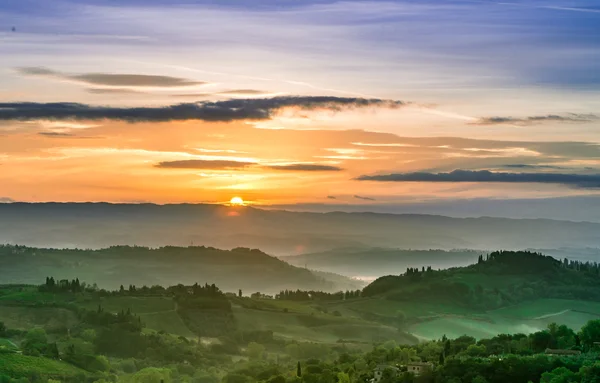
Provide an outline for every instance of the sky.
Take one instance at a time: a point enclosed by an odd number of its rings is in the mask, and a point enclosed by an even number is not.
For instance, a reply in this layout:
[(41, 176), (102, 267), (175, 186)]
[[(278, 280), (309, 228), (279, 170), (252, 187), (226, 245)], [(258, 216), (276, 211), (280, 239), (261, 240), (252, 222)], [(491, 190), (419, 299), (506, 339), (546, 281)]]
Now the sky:
[[(88, 201), (182, 203), (225, 203), (236, 195), (257, 206), (352, 207), (376, 211), (404, 207), (431, 212), (426, 206), (466, 206), (472, 201), (478, 206), (503, 206), (496, 201), (584, 201), (600, 201), (600, 157), (600, 6), (594, 0), (460, 1), (280, 1), (52, 0), (5, 0), (0, 7), (0, 201)], [(572, 205), (567, 204), (559, 215), (568, 213)]]

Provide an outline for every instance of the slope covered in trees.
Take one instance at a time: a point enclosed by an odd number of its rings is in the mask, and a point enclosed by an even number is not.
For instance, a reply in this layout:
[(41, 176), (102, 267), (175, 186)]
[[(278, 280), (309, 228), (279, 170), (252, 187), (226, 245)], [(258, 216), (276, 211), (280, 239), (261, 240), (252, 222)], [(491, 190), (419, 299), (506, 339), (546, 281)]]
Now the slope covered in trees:
[(600, 300), (600, 267), (599, 263), (560, 260), (538, 253), (523, 251), (516, 252), (508, 251), (501, 251), (479, 256), (477, 263), (466, 267), (460, 267), (443, 270), (435, 270), (429, 267), (409, 268), (401, 275), (381, 277), (362, 290), (365, 297), (384, 296), (390, 300), (448, 303), (481, 309), (493, 309), (528, 300), (542, 298), (561, 298), (565, 299)]
[(248, 290), (275, 293), (283, 289), (291, 289), (306, 288), (325, 291), (337, 291), (362, 287), (359, 283), (350, 279), (338, 276), (329, 280), (325, 274), (317, 275), (308, 270), (292, 266), (276, 258), (257, 250), (238, 248), (231, 250), (223, 250), (207, 247), (171, 247), (152, 248), (133, 246), (115, 246), (99, 250), (34, 248), (22, 246), (0, 245), (0, 283), (37, 283), (48, 275), (54, 275), (58, 280), (79, 278), (90, 283), (96, 283), (101, 287), (112, 289), (118, 288), (121, 284), (152, 285), (192, 284), (199, 280), (217, 284), (226, 291)]

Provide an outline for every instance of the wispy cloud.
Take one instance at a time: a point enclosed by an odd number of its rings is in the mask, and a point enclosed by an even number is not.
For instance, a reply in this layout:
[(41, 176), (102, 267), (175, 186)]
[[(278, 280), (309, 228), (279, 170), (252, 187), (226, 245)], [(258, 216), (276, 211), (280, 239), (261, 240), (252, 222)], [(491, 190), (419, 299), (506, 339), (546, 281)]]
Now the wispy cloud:
[(376, 199), (369, 197), (357, 195), (352, 196), (356, 199), (370, 201), (375, 201)]
[(223, 101), (209, 102), (185, 103), (162, 107), (144, 107), (122, 108), (71, 103), (0, 103), (0, 120), (18, 120), (22, 121), (42, 119), (53, 120), (118, 120), (131, 122), (154, 121), (194, 120), (215, 121), (254, 120), (263, 120), (270, 119), (274, 112), (284, 108), (293, 107), (305, 110), (322, 109), (337, 111), (350, 108), (398, 108), (406, 104), (400, 101), (376, 99), (346, 98), (327, 96), (283, 96), (270, 98), (252, 99), (235, 99)]
[(94, 86), (133, 88), (164, 88), (196, 86), (205, 84), (205, 82), (176, 77), (160, 75), (126, 74), (100, 73), (68, 74), (41, 67), (23, 67), (16, 70), (23, 75), (43, 77), (64, 81), (71, 81), (81, 83), (85, 85)]
[(504, 117), (500, 116), (488, 117), (484, 117), (472, 123), (476, 125), (485, 125), (508, 124), (526, 125), (547, 122), (569, 122), (582, 123), (594, 121), (599, 119), (599, 117), (593, 114), (567, 114), (565, 115), (553, 115), (531, 116), (522, 118), (514, 117)]
[(61, 138), (68, 137), (74, 137), (75, 135), (70, 133), (60, 132), (39, 132), (38, 135), (49, 137), (63, 137)]
[(252, 162), (246, 162), (226, 160), (179, 160), (175, 161), (163, 161), (154, 166), (159, 168), (182, 169), (221, 170), (232, 169), (242, 169), (257, 164)]
[(299, 171), (341, 171), (345, 169), (335, 166), (318, 164), (314, 164), (296, 163), (298, 164), (276, 165), (266, 166), (266, 168), (274, 170)]
[(381, 175), (364, 175), (355, 179), (362, 181), (403, 182), (482, 182), (487, 183), (491, 182), (496, 183), (536, 183), (559, 184), (585, 188), (600, 188), (600, 174), (589, 175), (577, 174), (545, 173), (521, 173), (493, 172), (486, 170), (470, 171), (472, 170), (455, 170), (448, 173), (434, 173), (424, 172), (402, 173), (396, 173)]

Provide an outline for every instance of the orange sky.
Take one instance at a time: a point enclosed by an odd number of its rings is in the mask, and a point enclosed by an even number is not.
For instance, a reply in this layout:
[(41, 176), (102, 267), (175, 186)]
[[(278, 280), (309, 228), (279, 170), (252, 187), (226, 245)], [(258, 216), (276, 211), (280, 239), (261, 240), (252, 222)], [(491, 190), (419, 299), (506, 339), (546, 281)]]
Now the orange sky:
[[(238, 195), (255, 204), (322, 203), (367, 204), (478, 198), (536, 198), (598, 194), (600, 182), (600, 84), (597, 80), (598, 41), (583, 28), (598, 17), (597, 13), (568, 8), (548, 10), (542, 6), (517, 8), (475, 3), (355, 2), (314, 2), (256, 9), (203, 4), (175, 6), (157, 0), (155, 4), (121, 6), (114, 2), (89, 0), (69, 5), (69, 12), (44, 1), (39, 11), (0, 5), (0, 18), (16, 23), (16, 31), (0, 31), (0, 103), (17, 103), (0, 105), (0, 201), (225, 202)], [(114, 118), (88, 120), (75, 115), (64, 117), (20, 115), (27, 102), (42, 103), (41, 109), (52, 109), (47, 103), (80, 103), (87, 107), (109, 106), (129, 110), (136, 107), (160, 107), (188, 103), (194, 106), (213, 101), (270, 99), (297, 95), (357, 98), (356, 105), (311, 107), (291, 106), (268, 109), (268, 117), (216, 122), (181, 117), (165, 123), (148, 119), (133, 123)], [(428, 182), (356, 180), (361, 176), (417, 172), (439, 179)], [(500, 183), (482, 179), (487, 174), (463, 173), (461, 181), (437, 182), (454, 171), (506, 173), (513, 181)], [(565, 44), (551, 27), (560, 26), (571, 39)], [(546, 182), (537, 175), (557, 173), (559, 181)], [(377, 99), (383, 102), (360, 108), (363, 99)], [(532, 182), (514, 181), (523, 173), (531, 173)], [(390, 107), (390, 102), (402, 101), (401, 107)], [(480, 178), (470, 183), (464, 175)]]

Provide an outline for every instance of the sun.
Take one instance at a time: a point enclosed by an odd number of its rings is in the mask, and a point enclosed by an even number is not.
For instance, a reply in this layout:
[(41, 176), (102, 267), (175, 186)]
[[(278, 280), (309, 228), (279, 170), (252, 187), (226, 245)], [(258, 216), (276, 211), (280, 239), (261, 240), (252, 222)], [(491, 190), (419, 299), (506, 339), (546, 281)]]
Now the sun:
[(238, 196), (234, 196), (236, 197), (231, 198), (230, 203), (232, 206), (241, 206), (245, 205), (245, 204), (244, 200), (240, 197)]

